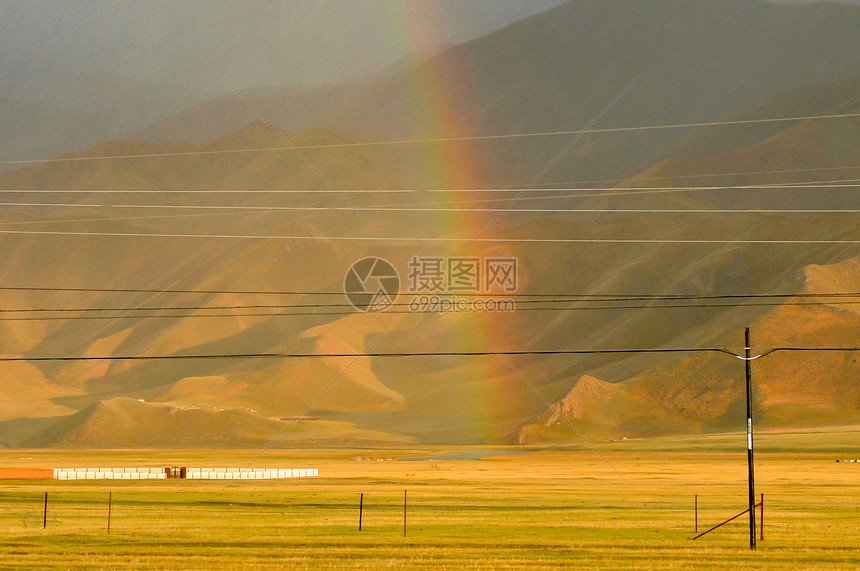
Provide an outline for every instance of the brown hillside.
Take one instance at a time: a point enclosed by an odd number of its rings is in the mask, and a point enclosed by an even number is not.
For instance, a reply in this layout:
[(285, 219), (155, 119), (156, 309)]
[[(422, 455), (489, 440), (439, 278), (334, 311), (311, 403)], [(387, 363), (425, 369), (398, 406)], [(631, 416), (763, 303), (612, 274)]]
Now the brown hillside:
[[(532, 393), (520, 374), (553, 402), (566, 401), (585, 433), (613, 437), (736, 428), (742, 363), (723, 355), (612, 354), (512, 356), (509, 364), (496, 356), (379, 358), (375, 357), (164, 359), (127, 360), (121, 357), (279, 353), (303, 353), (420, 352), (739, 346), (743, 327), (752, 326), (755, 345), (857, 345), (857, 312), (852, 305), (830, 300), (821, 305), (777, 307), (743, 295), (859, 291), (856, 244), (827, 244), (829, 240), (858, 240), (856, 214), (717, 213), (507, 213), (484, 236), (528, 241), (463, 243), (383, 242), (371, 226), (387, 237), (474, 237), (495, 213), (365, 211), (365, 222), (296, 157), (283, 149), (219, 154), (220, 150), (274, 148), (284, 143), (262, 124), (197, 144), (106, 143), (65, 158), (192, 152), (196, 154), (48, 163), (0, 176), (1, 189), (204, 190), (199, 193), (0, 194), (7, 201), (77, 202), (87, 207), (5, 207), (0, 229), (108, 233), (119, 235), (1, 234), (0, 287), (98, 288), (142, 291), (0, 290), (2, 309), (2, 353), (28, 357), (112, 356), (112, 361), (34, 361), (27, 367), (0, 362), (0, 394), (13, 395), (0, 420), (0, 442), (107, 446), (108, 424), (118, 422), (117, 442), (139, 443), (132, 430), (153, 428), (172, 405), (232, 409), (188, 422), (175, 443), (250, 443), (274, 427), (266, 418), (305, 414), (320, 417), (312, 437), (330, 442), (355, 438), (474, 443), (513, 441), (523, 426), (546, 423), (544, 403)], [(503, 313), (410, 313), (402, 305), (385, 314), (353, 313), (341, 291), (349, 265), (366, 256), (383, 256), (397, 268), (405, 285), (409, 259), (415, 256), (515, 256), (519, 263), (520, 295), (741, 295), (737, 303), (672, 303), (599, 297), (561, 303), (518, 298), (518, 311)], [(845, 422), (856, 417), (856, 364), (851, 356), (775, 354), (755, 363), (760, 420), (775, 426)], [(673, 157), (653, 167), (651, 177), (791, 168), (832, 168), (859, 159), (855, 120), (839, 125), (805, 121), (716, 155)], [(317, 146), (356, 140), (333, 132), (316, 130), (288, 135), (312, 161), (339, 189), (404, 188), (440, 177), (436, 160), (406, 160), (391, 146)], [(813, 192), (747, 191), (618, 195), (554, 203), (653, 208), (684, 205), (706, 208), (749, 203), (764, 208), (787, 205), (857, 206), (851, 190), (824, 187)], [(363, 205), (411, 205), (462, 200), (464, 195), (418, 192), (346, 196), (351, 203)], [(175, 206), (257, 206), (255, 210), (180, 209)], [(820, 240), (818, 244), (760, 244), (757, 240)], [(15, 399), (29, 390), (41, 393), (30, 408)], [(129, 405), (97, 410), (89, 407), (117, 399)], [(261, 419), (241, 413), (242, 407), (258, 411)], [(554, 438), (557, 423), (540, 429)], [(58, 415), (79, 415), (58, 426)], [(171, 432), (154, 439), (168, 445)], [(536, 241), (589, 239), (595, 242)]]

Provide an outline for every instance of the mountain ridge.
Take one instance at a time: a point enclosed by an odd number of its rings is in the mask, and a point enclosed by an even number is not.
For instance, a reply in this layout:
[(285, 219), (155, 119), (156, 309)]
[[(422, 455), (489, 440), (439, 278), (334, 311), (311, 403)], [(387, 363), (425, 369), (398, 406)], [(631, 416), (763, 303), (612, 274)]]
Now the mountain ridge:
[[(353, 87), (341, 86), (309, 92), (307, 98), (250, 98), (253, 104), (274, 123), (288, 130), (319, 126), (345, 132), (351, 136), (381, 140), (528, 133), (583, 128), (632, 82), (630, 89), (595, 127), (644, 126), (721, 120), (804, 84), (837, 80), (860, 69), (860, 50), (844, 49), (858, 44), (854, 32), (860, 25), (860, 7), (841, 5), (781, 5), (758, 1), (652, 2), (629, 0), (614, 3), (574, 0), (462, 45), (454, 46), (401, 72)], [(548, 177), (552, 181), (569, 180), (569, 173), (578, 172), (578, 179), (627, 177), (687, 135), (673, 129), (651, 132), (587, 136)], [(491, 184), (527, 181), (527, 173), (550, 160), (564, 144), (555, 138), (541, 138), (501, 154), (492, 143), (473, 146)], [(187, 111), (180, 120), (189, 130), (184, 136), (167, 121), (145, 133), (156, 139), (198, 140), (195, 129), (209, 137), (217, 134), (218, 117), (228, 117), (232, 129), (237, 116), (253, 122), (253, 113), (232, 97), (207, 102), (206, 113), (195, 120)], [(327, 103), (307, 114), (315, 99)]]

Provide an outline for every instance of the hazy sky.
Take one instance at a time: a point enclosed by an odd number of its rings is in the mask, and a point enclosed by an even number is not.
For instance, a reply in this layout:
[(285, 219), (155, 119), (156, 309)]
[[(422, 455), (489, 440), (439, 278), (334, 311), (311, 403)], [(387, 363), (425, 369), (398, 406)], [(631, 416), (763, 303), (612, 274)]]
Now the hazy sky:
[(409, 53), (435, 45), (465, 41), (561, 3), (557, 0), (432, 1), (426, 0), (133, 0), (117, 1), (95, 0), (0, 0), (0, 64), (44, 66), (73, 72), (103, 71), (128, 78), (174, 83), (189, 82), (222, 89), (224, 78), (246, 86), (285, 84), (315, 85), (373, 72)]
[(125, 78), (185, 85), (192, 91), (223, 90), (225, 78), (246, 87), (269, 85), (316, 85), (374, 72), (407, 54), (436, 45), (463, 42), (560, 4), (562, 0), (43, 0), (0, 0), (0, 69), (48, 71), (69, 76), (103, 72)]

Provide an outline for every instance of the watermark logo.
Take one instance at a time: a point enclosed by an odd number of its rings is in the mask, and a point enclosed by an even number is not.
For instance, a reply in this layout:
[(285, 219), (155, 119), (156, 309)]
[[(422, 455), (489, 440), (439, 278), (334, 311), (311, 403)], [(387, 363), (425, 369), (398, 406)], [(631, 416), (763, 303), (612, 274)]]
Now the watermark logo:
[[(518, 290), (518, 259), (510, 257), (466, 257), (412, 256), (407, 265), (406, 293), (412, 296), (411, 301), (404, 304), (411, 312), (428, 313), (462, 312), (471, 311), (515, 311), (514, 299), (500, 297)], [(345, 293), (352, 305), (364, 312), (378, 312), (386, 310), (394, 304), (400, 285), (399, 275), (394, 266), (382, 258), (372, 257), (359, 260), (348, 269), (344, 282)]]
[(400, 288), (400, 280), (399, 275), (393, 265), (384, 259), (376, 257), (368, 257), (355, 262), (348, 270), (344, 279), (344, 291), (351, 304), (357, 309), (363, 312), (380, 312), (392, 306), (398, 295)]
[(454, 294), (458, 293), (483, 294), (514, 293), (518, 287), (518, 264), (516, 258), (486, 257), (443, 257), (413, 256), (408, 263), (408, 276), (409, 293), (417, 294), (426, 293), (435, 293)]

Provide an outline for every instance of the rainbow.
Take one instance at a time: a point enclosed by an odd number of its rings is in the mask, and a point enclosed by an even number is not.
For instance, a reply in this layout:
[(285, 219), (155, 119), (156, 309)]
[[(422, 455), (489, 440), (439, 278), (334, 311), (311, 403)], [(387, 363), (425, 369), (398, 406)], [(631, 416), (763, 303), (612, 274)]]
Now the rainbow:
[[(444, 189), (475, 189), (488, 188), (490, 184), (476, 141), (467, 139), (477, 134), (473, 120), (465, 114), (462, 104), (477, 81), (477, 71), (465, 55), (460, 65), (442, 67), (439, 59), (429, 61), (416, 77), (413, 91), (416, 95), (411, 118), (423, 136), (464, 139), (436, 143), (423, 147), (433, 183)], [(513, 371), (500, 359), (482, 357), (459, 361), (453, 369), (468, 377), (458, 381), (476, 389), (457, 393), (466, 401), (457, 404), (467, 413), (470, 436), (480, 438), (489, 433), (488, 427), (498, 423), (508, 413), (501, 408), (512, 398), (501, 393), (518, 392), (525, 388), (518, 382), (513, 382)], [(402, 2), (395, 7), (393, 31), (408, 53), (426, 53), (437, 45), (447, 22), (444, 5), (420, 2)], [(456, 348), (462, 350), (488, 350), (482, 335), (500, 350), (509, 346), (507, 332), (511, 324), (501, 325), (500, 320), (508, 320), (511, 316), (494, 316), (484, 312), (466, 316), (449, 315), (441, 319), (450, 319), (456, 329)], [(435, 212), (432, 226), (438, 235), (449, 235), (466, 238), (477, 237), (493, 219), (489, 213), (457, 212)], [(476, 243), (467, 243), (446, 251), (444, 255), (482, 257), (488, 250)], [(442, 194), (444, 202), (479, 198), (476, 193)]]

